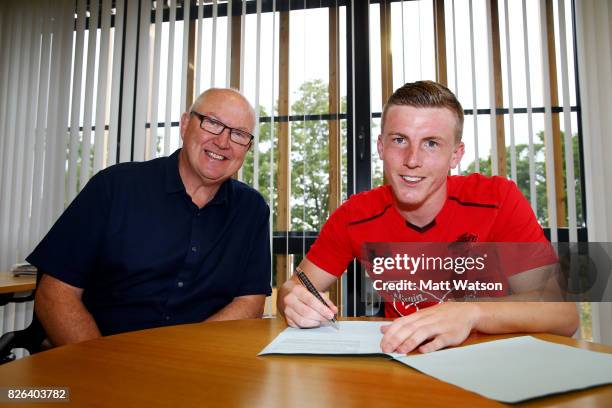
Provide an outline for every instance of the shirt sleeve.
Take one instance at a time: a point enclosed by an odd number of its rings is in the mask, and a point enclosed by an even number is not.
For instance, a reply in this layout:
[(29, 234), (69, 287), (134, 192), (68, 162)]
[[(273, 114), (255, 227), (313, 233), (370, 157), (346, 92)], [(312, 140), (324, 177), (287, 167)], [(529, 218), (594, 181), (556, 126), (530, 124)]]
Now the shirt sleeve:
[(548, 242), (529, 203), (515, 183), (508, 181), (509, 187), (506, 195), (502, 203), (496, 222), (493, 228), (494, 233), (490, 240), (496, 242)]
[(108, 218), (109, 204), (109, 195), (103, 173), (97, 173), (86, 185), (55, 223), (50, 230), (26, 260), (43, 272), (75, 287), (83, 288), (89, 277), (94, 273)]
[(261, 201), (263, 203), (262, 208), (258, 213), (256, 226), (253, 232), (251, 250), (248, 254), (248, 258), (242, 281), (237, 296), (255, 295), (262, 294), (268, 296), (272, 293), (270, 284), (271, 280), (271, 262), (269, 216), (270, 212), (269, 208), (262, 198)]
[(500, 265), (506, 276), (510, 276), (525, 271), (557, 262), (557, 258), (554, 249), (547, 239), (529, 203), (514, 182), (509, 182), (510, 186), (506, 196), (502, 203), (494, 228), (495, 233), (492, 237), (491, 242), (498, 242), (498, 250)]
[(310, 261), (318, 267), (335, 276), (340, 276), (345, 270), (349, 262), (353, 260), (356, 255), (353, 251), (348, 230), (349, 210), (350, 200), (335, 210), (324, 225), (319, 235), (310, 249), (306, 257)]

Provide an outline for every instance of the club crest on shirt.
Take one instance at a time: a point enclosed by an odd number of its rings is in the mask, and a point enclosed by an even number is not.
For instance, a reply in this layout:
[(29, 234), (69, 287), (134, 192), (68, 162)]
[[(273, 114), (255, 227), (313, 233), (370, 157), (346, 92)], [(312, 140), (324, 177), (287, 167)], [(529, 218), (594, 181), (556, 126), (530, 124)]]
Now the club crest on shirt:
[[(449, 293), (439, 298), (428, 292), (428, 297), (424, 298), (421, 294), (413, 297), (414, 298), (406, 299), (394, 293), (392, 304), (393, 312), (398, 316), (406, 316), (426, 307), (441, 303), (447, 300), (446, 297)], [(454, 243), (449, 243), (448, 250), (455, 256), (468, 256), (472, 249), (472, 243), (478, 242), (478, 234), (476, 233), (464, 232), (455, 239)], [(432, 296), (436, 299), (431, 299)]]
[(466, 232), (457, 237), (455, 242), (476, 242), (478, 238), (478, 235), (475, 233), (470, 233)]

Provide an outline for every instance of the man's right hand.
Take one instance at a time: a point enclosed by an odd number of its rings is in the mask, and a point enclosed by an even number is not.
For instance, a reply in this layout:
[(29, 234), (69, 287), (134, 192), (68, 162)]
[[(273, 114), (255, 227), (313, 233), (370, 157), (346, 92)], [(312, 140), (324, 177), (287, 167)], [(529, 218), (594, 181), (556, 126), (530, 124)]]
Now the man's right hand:
[[(297, 328), (308, 328), (317, 327), (333, 318), (338, 312), (337, 307), (321, 293), (322, 297), (326, 300), (328, 307), (324, 305), (300, 283), (299, 279), (294, 274), (281, 288), (278, 295), (277, 306), (278, 311), (284, 316), (286, 321), (289, 326)], [(306, 274), (317, 290), (321, 292), (327, 290), (332, 283), (336, 281), (336, 277), (317, 267), (305, 258), (301, 263), (300, 267)]]
[(290, 282), (294, 284), (284, 298), (284, 303), (285, 307), (283, 313), (288, 325), (297, 328), (307, 328), (318, 327), (323, 323), (331, 320), (338, 311), (337, 307), (328, 299), (321, 294), (328, 304), (328, 307), (324, 306), (321, 302), (302, 285), (292, 278)]

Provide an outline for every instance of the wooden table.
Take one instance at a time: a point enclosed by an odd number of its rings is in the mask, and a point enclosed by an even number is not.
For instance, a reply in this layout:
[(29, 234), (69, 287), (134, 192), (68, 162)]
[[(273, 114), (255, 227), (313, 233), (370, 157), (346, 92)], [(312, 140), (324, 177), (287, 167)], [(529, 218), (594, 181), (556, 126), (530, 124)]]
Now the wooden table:
[[(0, 386), (61, 386), (70, 388), (71, 405), (94, 407), (265, 407), (369, 407), (441, 406), (445, 408), (461, 406), (497, 406), (501, 404), (422, 374), (406, 366), (377, 357), (277, 356), (255, 356), (286, 326), (281, 320), (264, 319), (184, 325), (127, 333), (54, 349), (0, 366)], [(558, 406), (577, 407), (612, 406), (612, 385), (532, 401), (529, 406)], [(612, 347), (603, 346), (550, 335), (543, 335), (539, 338), (599, 351), (612, 352)], [(472, 343), (511, 336), (476, 336), (467, 340)], [(56, 407), (64, 404), (47, 404)], [(20, 402), (19, 407), (29, 406)]]
[(34, 289), (36, 285), (36, 276), (21, 276), (15, 277), (12, 273), (6, 272), (0, 272), (0, 294), (15, 293), (21, 292), (30, 291)]

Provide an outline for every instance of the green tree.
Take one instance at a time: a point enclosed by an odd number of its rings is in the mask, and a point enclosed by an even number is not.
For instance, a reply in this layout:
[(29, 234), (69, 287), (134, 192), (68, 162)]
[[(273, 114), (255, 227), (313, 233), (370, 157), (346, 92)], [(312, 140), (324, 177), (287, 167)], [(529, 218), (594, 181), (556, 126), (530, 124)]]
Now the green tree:
[[(327, 120), (298, 120), (291, 122), (291, 156), (290, 160), (291, 172), (291, 214), (292, 230), (303, 231), (318, 231), (329, 216), (329, 160), (328, 143), (329, 129)], [(278, 155), (277, 142), (279, 135), (279, 124), (275, 122), (274, 135), (275, 144), (272, 143), (270, 122), (262, 122), (259, 128), (259, 190), (269, 202), (270, 195), (276, 204), (277, 196), (276, 188), (278, 167)], [(318, 79), (301, 84), (295, 96), (291, 111), (292, 116), (328, 114), (328, 84)], [(252, 150), (245, 159), (243, 170), (243, 180), (253, 186), (254, 162), (254, 154)], [(346, 136), (346, 120), (341, 122), (341, 140)], [(260, 118), (270, 115), (260, 106)], [(344, 98), (341, 102), (341, 112), (346, 111), (346, 102)], [(272, 177), (272, 185), (270, 182), (271, 158), (274, 166)], [(346, 168), (346, 155), (343, 155), (343, 168)], [(274, 219), (276, 221), (276, 205), (273, 205)], [(270, 158), (273, 151), (274, 157)]]
[[(533, 144), (534, 156), (535, 176), (532, 181), (530, 177), (529, 160), (529, 146), (526, 144), (521, 144), (515, 145), (516, 155), (517, 179), (517, 185), (526, 198), (530, 200), (531, 195), (530, 186), (530, 182), (535, 182), (536, 188), (537, 218), (541, 225), (548, 225), (547, 191), (546, 188), (546, 171), (544, 141), (544, 132), (540, 131), (537, 135), (537, 141)], [(582, 207), (580, 175), (580, 160), (578, 135), (574, 134), (572, 138), (573, 150), (574, 171), (576, 188), (575, 196), (576, 200), (577, 224), (582, 227), (584, 220)], [(480, 173), (488, 175), (491, 175), (491, 156), (479, 160)], [(510, 147), (506, 146), (506, 174), (511, 174), (511, 168)], [(469, 174), (475, 172), (475, 163), (471, 162), (461, 174)], [(563, 178), (566, 208), (567, 208), (567, 187)], [(564, 151), (564, 140), (563, 133), (561, 133), (562, 151)], [(564, 175), (566, 168), (566, 164), (564, 160)]]
[[(258, 177), (258, 184), (257, 189), (270, 204), (270, 196), (275, 203), (277, 199), (277, 192), (275, 188), (272, 188), (276, 183), (276, 167), (278, 162), (278, 150), (273, 146), (271, 138), (272, 134), (271, 129), (272, 125), (269, 121), (260, 123), (258, 138), (259, 142)], [(243, 167), (243, 181), (251, 186), (255, 186), (253, 178), (255, 158), (254, 147), (254, 143), (246, 155)], [(264, 107), (259, 106), (259, 117), (269, 117), (269, 113), (267, 113)], [(278, 128), (276, 125), (275, 130), (274, 138), (278, 139)], [(272, 166), (275, 170), (272, 175), (273, 179), (271, 184), (270, 175)], [(274, 157), (270, 156), (274, 153)], [(277, 219), (274, 215), (273, 219)]]
[[(291, 217), (292, 229), (300, 231), (319, 231), (329, 214), (329, 179), (328, 122), (316, 120), (293, 121), (291, 128), (291, 163), (292, 167), (291, 184)], [(301, 85), (298, 92), (298, 97), (292, 105), (292, 111), (293, 115), (323, 114), (328, 112), (328, 86), (320, 80), (315, 80)]]

